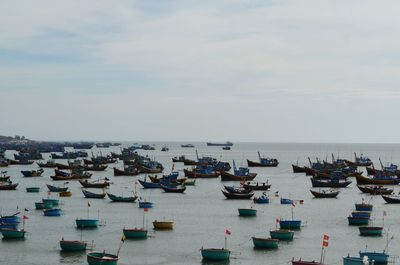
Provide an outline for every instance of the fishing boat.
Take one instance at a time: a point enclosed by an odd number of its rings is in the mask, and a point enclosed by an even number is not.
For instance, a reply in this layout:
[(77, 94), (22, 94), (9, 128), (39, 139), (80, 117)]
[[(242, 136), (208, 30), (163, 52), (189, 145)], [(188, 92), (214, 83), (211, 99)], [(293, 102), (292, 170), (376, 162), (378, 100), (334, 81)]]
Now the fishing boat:
[(107, 193), (107, 196), (112, 200), (110, 201), (117, 202), (135, 202), (138, 197), (137, 196), (133, 196), (127, 197), (119, 196), (109, 193)]
[(312, 260), (314, 261), (303, 261), (300, 259), (296, 261), (294, 260), (292, 260), (292, 265), (325, 265), (324, 263), (316, 261)]
[(373, 195), (388, 195), (393, 193), (393, 189), (388, 188), (381, 186), (365, 186), (357, 185), (358, 188), (361, 192), (366, 193)]
[(107, 169), (108, 165), (100, 164), (94, 164), (92, 165), (86, 165), (84, 166), (84, 170), (89, 171), (103, 171)]
[(218, 143), (208, 142), (206, 143), (208, 147), (209, 146), (233, 146), (233, 143), (228, 141), (224, 143)]
[(56, 166), (56, 162), (55, 164), (54, 160), (48, 160), (50, 161), (42, 162), (36, 162), (37, 165), (42, 168), (55, 168)]
[(59, 163), (56, 163), (56, 166), (58, 170), (70, 170), (74, 168), (75, 167), (77, 166), (75, 165), (74, 165), (71, 163), (70, 163), (67, 165)]
[(294, 231), (285, 229), (275, 229), (277, 230), (272, 230), (270, 231), (270, 235), (272, 239), (276, 239), (286, 241), (284, 240), (288, 241), (293, 240), (294, 235)]
[(124, 236), (129, 239), (146, 239), (148, 234), (148, 230), (144, 228), (134, 228), (128, 229), (130, 228), (124, 228), (123, 231)]
[(323, 187), (339, 188), (343, 188), (346, 187), (352, 183), (351, 181), (348, 181), (340, 179), (322, 179), (310, 178), (310, 179), (312, 183), (312, 187), (316, 188)]
[(140, 200), (139, 203), (139, 208), (153, 208), (154, 203), (153, 202), (145, 201)]
[(186, 186), (182, 185), (178, 186), (169, 186), (161, 184), (160, 183), (160, 187), (167, 193), (184, 193), (186, 189)]
[(42, 169), (35, 170), (25, 171), (21, 171), (21, 173), (22, 173), (24, 177), (40, 177), (43, 173), (45, 171), (41, 168)]
[(18, 216), (20, 213), (21, 212), (17, 212), (12, 215), (5, 215), (0, 217), (0, 223), (13, 224), (19, 224), (21, 220), (22, 219)]
[(55, 181), (64, 181), (75, 180), (91, 178), (92, 174), (88, 172), (86, 172), (82, 175), (78, 175), (62, 176), (51, 176), (51, 178)]
[(257, 210), (252, 208), (239, 208), (238, 211), (239, 212), (239, 216), (249, 217), (250, 216), (256, 216), (257, 212)]
[(284, 204), (289, 205), (290, 204), (291, 205), (295, 202), (291, 199), (285, 198), (280, 198), (280, 204)]
[(373, 205), (372, 204), (368, 204), (363, 202), (361, 203), (356, 203), (355, 205), (355, 209), (358, 211), (372, 211), (373, 207)]
[(336, 198), (340, 191), (328, 190), (323, 189), (315, 190), (310, 189), (310, 191), (315, 198)]
[(193, 148), (196, 147), (192, 144), (181, 144), (181, 148)]
[(36, 193), (40, 191), (40, 187), (26, 187), (26, 192), (31, 193)]
[(281, 220), (279, 221), (280, 229), (295, 230), (299, 230), (301, 227), (301, 220)]
[(400, 196), (396, 195), (389, 195), (391, 196), (385, 195), (381, 195), (382, 197), (386, 202), (386, 203), (391, 204), (399, 204), (400, 202)]
[(383, 231), (383, 227), (371, 226), (363, 226), (359, 227), (360, 236), (382, 236)]
[(183, 161), (184, 165), (187, 166), (194, 166), (198, 165), (198, 162), (197, 161), (185, 158)]
[(182, 155), (178, 157), (173, 157), (172, 160), (172, 162), (177, 163), (178, 162), (182, 162), (183, 163), (184, 162), (186, 158), (185, 155)]
[(49, 191), (52, 192), (63, 192), (68, 191), (68, 187), (59, 187), (47, 184), (45, 185), (47, 186)]
[(82, 191), (83, 193), (86, 198), (101, 199), (105, 198), (106, 194), (107, 193), (101, 193), (101, 194), (90, 192), (84, 189), (82, 189)]
[(134, 176), (139, 174), (141, 172), (134, 166), (128, 166), (124, 167), (124, 170), (121, 170), (115, 167), (113, 168), (114, 174), (114, 176)]
[(57, 208), (53, 209), (44, 209), (43, 211), (43, 215), (45, 216), (54, 217), (61, 216), (62, 214), (62, 210), (60, 208)]
[(6, 175), (7, 171), (4, 171), (0, 173), (0, 182), (8, 182), (10, 178), (11, 177)]
[(297, 165), (292, 164), (293, 173), (306, 173), (304, 169), (304, 167), (301, 167)]
[(57, 206), (59, 205), (59, 201), (58, 199), (48, 198), (43, 198), (42, 201), (45, 204), (51, 204), (53, 206)]
[(16, 190), (16, 187), (20, 184), (16, 183), (17, 184), (12, 184), (12, 182), (11, 181), (4, 183), (0, 183), (0, 190)]
[(189, 170), (185, 169), (184, 168), (184, 173), (186, 177), (191, 178), (217, 178), (220, 176), (220, 172), (216, 171), (213, 170), (213, 168), (203, 167), (202, 168)]
[(218, 261), (229, 260), (231, 252), (230, 250), (222, 248), (223, 249), (209, 248), (202, 248), (201, 251), (201, 253), (203, 260), (216, 261)]
[(30, 165), (34, 163), (34, 161), (32, 160), (28, 160), (24, 159), (16, 160), (9, 159), (9, 164), (12, 165)]
[(371, 212), (367, 211), (353, 211), (351, 214), (352, 217), (359, 218), (370, 218), (371, 214)]
[(237, 193), (229, 192), (222, 190), (221, 190), (224, 196), (228, 199), (251, 199), (254, 195), (255, 194), (251, 192), (249, 193)]
[(142, 180), (138, 179), (138, 181), (142, 186), (145, 189), (152, 189), (161, 188), (161, 187), (160, 183), (147, 182), (146, 180)]
[(99, 224), (99, 220), (97, 219), (76, 219), (75, 222), (77, 226), (77, 228), (97, 228)]
[(102, 181), (101, 183), (100, 180), (95, 181), (91, 182), (90, 182), (86, 179), (84, 180), (79, 180), (79, 182), (83, 187), (88, 188), (105, 188), (110, 186), (110, 181), (109, 183), (108, 179), (104, 179), (103, 183)]
[(49, 203), (37, 202), (35, 202), (35, 208), (38, 210), (48, 209), (52, 209), (53, 205), (54, 204)]
[(222, 150), (231, 150), (231, 147), (229, 146), (226, 146), (222, 147)]
[(278, 244), (279, 240), (277, 239), (270, 238), (266, 238), (252, 237), (253, 245), (254, 243), (254, 248), (270, 249), (274, 249), (278, 248)]
[(375, 176), (372, 178), (363, 176), (359, 175), (361, 176), (356, 176), (356, 180), (358, 185), (396, 185), (400, 183), (400, 178), (399, 178), (396, 176), (385, 176), (381, 175), (379, 176)]
[(28, 232), (24, 229), (10, 228), (2, 228), (0, 231), (1, 232), (4, 239), (20, 239), (25, 238), (25, 234)]
[(159, 221), (155, 220), (153, 223), (153, 226), (155, 230), (172, 230), (174, 225), (174, 221)]
[(87, 247), (87, 242), (85, 241), (72, 240), (67, 240), (61, 239), (59, 243), (60, 243), (60, 247), (62, 251), (68, 252), (72, 252), (85, 251)]
[(117, 255), (115, 255), (103, 252), (91, 252), (87, 254), (87, 261), (89, 265), (117, 265), (119, 258)]
[(366, 256), (369, 260), (373, 260), (374, 261), (374, 265), (384, 265), (388, 264), (389, 258), (389, 256), (385, 251), (381, 252), (371, 252), (365, 251), (361, 252), (360, 250), (359, 254), (361, 259), (362, 259)]
[(257, 173), (251, 173), (248, 175), (238, 175), (232, 174), (228, 172), (224, 171), (220, 171), (221, 179), (221, 181), (247, 181), (252, 180), (256, 177)]
[(169, 149), (165, 144), (161, 149), (162, 152), (166, 152), (170, 150)]
[(62, 197), (71, 197), (72, 196), (72, 192), (70, 191), (61, 191), (63, 192), (59, 192), (59, 196)]
[(277, 159), (273, 158), (267, 158), (261, 157), (260, 152), (258, 152), (259, 162), (252, 161), (247, 159), (248, 168), (249, 167), (277, 167), (279, 163)]
[(269, 185), (267, 180), (267, 182), (250, 182), (250, 181), (242, 184), (242, 187), (246, 189), (251, 191), (256, 190), (266, 191), (270, 189), (271, 187), (270, 183)]
[(373, 164), (370, 158), (367, 157), (362, 154), (361, 154), (359, 158), (355, 152), (354, 151), (355, 160), (354, 165), (357, 166), (366, 166), (364, 167), (371, 166)]
[(348, 224), (350, 225), (357, 226), (364, 225), (368, 225), (370, 219), (368, 218), (370, 217), (357, 217), (349, 216), (348, 219)]
[(267, 195), (265, 194), (267, 193), (262, 193), (264, 194), (258, 197), (254, 197), (253, 200), (253, 202), (257, 204), (268, 204), (270, 201)]

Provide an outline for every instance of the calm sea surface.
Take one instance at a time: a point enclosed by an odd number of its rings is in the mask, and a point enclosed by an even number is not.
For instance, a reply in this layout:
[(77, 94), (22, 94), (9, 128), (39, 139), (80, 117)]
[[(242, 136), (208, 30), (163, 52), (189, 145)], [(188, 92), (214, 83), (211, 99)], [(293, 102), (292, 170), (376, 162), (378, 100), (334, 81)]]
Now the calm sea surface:
[[(181, 148), (179, 143), (155, 143), (156, 151), (138, 150), (139, 154), (146, 154), (162, 163), (165, 168), (164, 173), (170, 173), (173, 156), (184, 155), (195, 160), (195, 149), (197, 149), (200, 156), (207, 155), (232, 163), (234, 159), (237, 165), (247, 166), (246, 159), (257, 160), (257, 150), (263, 155), (277, 158), (281, 164), (276, 168), (251, 168), (251, 172), (258, 172), (257, 181), (269, 181), (273, 188), (269, 193), (273, 203), (262, 205), (256, 205), (259, 214), (254, 218), (239, 218), (237, 208), (250, 206), (251, 200), (226, 200), (221, 191), (223, 184), (230, 185), (239, 183), (222, 182), (218, 179), (198, 179), (195, 187), (188, 187), (185, 194), (167, 194), (160, 190), (144, 190), (137, 184), (139, 196), (149, 199), (155, 203), (155, 207), (146, 214), (146, 223), (152, 236), (146, 240), (134, 241), (126, 240), (120, 252), (120, 264), (202, 264), (200, 247), (223, 247), (225, 228), (232, 232), (228, 239), (228, 248), (232, 250), (230, 264), (288, 264), (292, 257), (310, 260), (319, 260), (323, 233), (330, 235), (330, 243), (326, 255), (326, 264), (342, 264), (342, 257), (348, 254), (357, 255), (359, 250), (382, 251), (386, 244), (386, 237), (376, 238), (359, 237), (357, 227), (349, 227), (346, 217), (354, 210), (354, 202), (361, 202), (362, 195), (355, 185), (355, 179), (348, 188), (342, 189), (337, 199), (313, 199), (309, 191), (311, 184), (310, 179), (303, 174), (293, 174), (291, 164), (298, 161), (299, 165), (308, 165), (307, 157), (331, 158), (331, 152), (337, 157), (354, 160), (353, 152), (362, 153), (370, 157), (378, 167), (380, 156), (383, 162), (400, 163), (400, 145), (388, 144), (299, 144), (235, 143), (230, 151), (225, 151), (218, 147), (208, 147), (203, 143), (193, 143), (197, 148)], [(1, 170), (7, 170), (13, 181), (19, 184), (17, 191), (0, 191), (0, 207), (2, 215), (14, 213), (18, 205), (20, 210), (25, 208), (29, 209), (26, 228), (30, 233), (24, 241), (12, 241), (0, 240), (0, 264), (24, 265), (29, 264), (47, 265), (62, 264), (86, 264), (86, 253), (74, 254), (67, 254), (60, 252), (59, 241), (62, 237), (69, 240), (78, 240), (82, 233), (75, 228), (75, 218), (87, 216), (87, 202), (91, 202), (90, 215), (95, 218), (99, 214), (103, 224), (97, 230), (83, 230), (83, 239), (89, 241), (95, 240), (96, 250), (115, 253), (120, 243), (123, 227), (138, 227), (142, 226), (143, 210), (138, 208), (138, 203), (113, 203), (108, 199), (85, 199), (77, 181), (71, 181), (69, 186), (74, 196), (67, 198), (61, 198), (64, 215), (60, 217), (44, 217), (41, 211), (35, 210), (34, 203), (47, 196), (46, 184), (62, 185), (62, 183), (51, 181), (54, 169), (45, 169), (44, 177), (32, 178), (23, 178), (19, 171), (37, 168), (36, 164), (27, 166), (10, 166)], [(282, 197), (297, 199), (304, 199), (305, 203), (294, 208), (294, 216), (304, 221), (304, 227), (296, 233), (293, 242), (279, 244), (279, 249), (271, 251), (255, 250), (251, 241), (251, 236), (269, 237), (269, 230), (275, 227), (275, 218), (291, 218), (291, 206), (279, 204), (279, 199), (274, 197), (274, 191), (279, 191)], [(382, 225), (383, 210), (387, 212), (384, 222), (385, 227), (394, 238), (389, 247), (389, 254), (396, 256), (400, 251), (400, 205), (386, 205), (379, 195), (370, 199), (374, 206), (373, 216), (375, 225)], [(122, 168), (122, 163), (112, 164), (103, 172), (94, 172), (92, 179), (108, 177), (113, 183), (108, 192), (128, 196), (134, 189), (136, 180), (144, 175), (133, 177), (114, 177), (112, 169), (115, 166)], [(152, 220), (173, 219), (176, 225), (173, 231), (152, 231)], [(104, 155), (112, 151), (119, 151), (119, 147), (90, 150), (96, 155), (100, 150)], [(41, 186), (41, 193), (25, 193), (26, 186)], [(168, 153), (159, 151), (165, 144), (171, 149)], [(184, 167), (182, 163), (176, 163), (175, 168), (182, 172)], [(13, 152), (7, 151), (6, 155), (11, 158)], [(66, 159), (58, 161), (66, 164)], [(400, 192), (399, 188), (395, 187), (395, 191)]]

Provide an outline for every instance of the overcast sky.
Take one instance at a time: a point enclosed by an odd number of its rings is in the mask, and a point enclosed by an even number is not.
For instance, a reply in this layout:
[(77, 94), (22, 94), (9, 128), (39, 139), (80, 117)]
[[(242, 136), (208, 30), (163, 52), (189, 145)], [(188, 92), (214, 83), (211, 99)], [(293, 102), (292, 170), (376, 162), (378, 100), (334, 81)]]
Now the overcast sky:
[(2, 1), (0, 12), (0, 134), (9, 135), (21, 134), (33, 139), (50, 140), (124, 140), (199, 141), (214, 140), (282, 142), (400, 142), (400, 34), (400, 1), (336, 0), (291, 0), (161, 1), (157, 0), (129, 1), (50, 1)]

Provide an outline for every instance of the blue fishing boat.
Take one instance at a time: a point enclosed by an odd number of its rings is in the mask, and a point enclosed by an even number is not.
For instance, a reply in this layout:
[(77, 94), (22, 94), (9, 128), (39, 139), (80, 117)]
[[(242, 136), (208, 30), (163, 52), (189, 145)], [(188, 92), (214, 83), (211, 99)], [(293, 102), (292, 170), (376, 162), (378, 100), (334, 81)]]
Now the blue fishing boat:
[(263, 195), (259, 197), (255, 197), (253, 198), (253, 202), (257, 204), (268, 204), (270, 201), (267, 195), (265, 194), (263, 194)]
[(97, 219), (77, 219), (75, 220), (76, 222), (77, 228), (97, 228), (99, 224), (99, 220)]
[(48, 198), (46, 199), (42, 199), (42, 202), (45, 204), (50, 204), (54, 206), (59, 206), (59, 200), (57, 199), (52, 199)]
[(389, 260), (389, 256), (385, 251), (381, 252), (367, 252), (369, 251), (361, 252), (361, 251), (359, 252), (360, 258), (363, 258), (364, 256), (368, 257), (369, 260), (373, 260), (375, 265), (383, 265), (387, 264)]
[(370, 212), (356, 211), (351, 213), (352, 217), (357, 218), (370, 218), (371, 213)]
[(145, 201), (139, 201), (139, 208), (153, 208), (154, 203), (153, 202)]
[(17, 224), (21, 222), (21, 218), (17, 215), (21, 214), (18, 212), (12, 215), (4, 216), (2, 216), (0, 218), (0, 223), (15, 224)]
[(261, 157), (260, 152), (258, 152), (259, 162), (252, 161), (247, 159), (248, 166), (251, 167), (277, 167), (279, 163), (277, 159), (273, 158), (269, 158)]
[(9, 223), (0, 223), (0, 230), (3, 229), (17, 229), (19, 225), (19, 223), (13, 223), (15, 224)]
[(138, 179), (138, 182), (142, 185), (144, 189), (153, 189), (160, 188), (161, 190), (161, 186), (160, 183), (147, 182), (147, 181)]
[(354, 217), (350, 216), (349, 215), (348, 220), (349, 225), (359, 226), (362, 225), (368, 225), (370, 219), (365, 217)]
[(301, 220), (280, 220), (279, 222), (280, 226), (280, 229), (282, 229), (297, 230), (301, 228)]
[(290, 205), (294, 203), (293, 200), (285, 198), (280, 198), (280, 203), (283, 204), (290, 204)]
[(61, 216), (62, 214), (62, 210), (60, 208), (57, 208), (53, 209), (47, 209), (43, 210), (43, 215), (45, 216), (54, 217)]
[(371, 211), (373, 210), (373, 206), (372, 204), (360, 203), (356, 203), (355, 206), (356, 211)]

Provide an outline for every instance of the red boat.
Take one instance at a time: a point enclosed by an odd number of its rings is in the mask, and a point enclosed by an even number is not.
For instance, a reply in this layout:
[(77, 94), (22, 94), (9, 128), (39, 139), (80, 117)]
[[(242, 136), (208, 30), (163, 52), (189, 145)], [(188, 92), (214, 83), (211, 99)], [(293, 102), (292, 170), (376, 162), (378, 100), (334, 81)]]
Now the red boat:
[(302, 261), (301, 259), (297, 261), (293, 260), (292, 261), (292, 265), (326, 265), (322, 263), (321, 262), (313, 261)]

